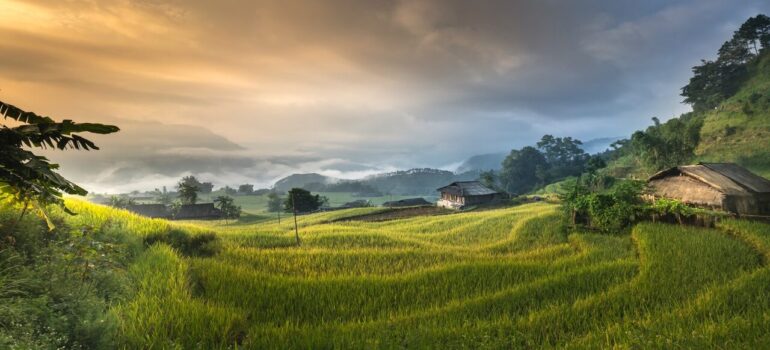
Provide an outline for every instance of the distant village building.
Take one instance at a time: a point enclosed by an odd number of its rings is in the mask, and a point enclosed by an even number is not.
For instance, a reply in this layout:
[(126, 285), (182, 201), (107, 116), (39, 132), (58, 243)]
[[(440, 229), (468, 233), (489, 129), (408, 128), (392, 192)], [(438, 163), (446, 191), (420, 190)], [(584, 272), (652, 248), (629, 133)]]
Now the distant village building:
[(371, 203), (367, 200), (363, 199), (358, 199), (360, 200), (357, 200), (345, 203), (339, 207), (344, 209), (351, 208), (355, 208), (370, 207)]
[(395, 201), (390, 201), (383, 203), (383, 207), (400, 207), (423, 206), (427, 206), (434, 205), (421, 197), (413, 198), (403, 199)]
[(181, 220), (205, 220), (220, 219), (222, 215), (221, 211), (215, 207), (213, 203), (201, 203), (199, 204), (185, 204), (181, 206), (178, 213), (174, 217), (174, 219)]
[(136, 204), (132, 205), (128, 205), (125, 209), (139, 215), (151, 218), (161, 218), (168, 219), (172, 217), (171, 213), (165, 205), (161, 204)]
[(696, 165), (677, 166), (657, 173), (647, 181), (650, 189), (649, 199), (664, 198), (678, 200), (689, 205), (725, 211), (741, 215), (770, 215), (770, 181), (736, 164), (730, 163), (700, 163)]
[(436, 190), (440, 192), (440, 198), (437, 203), (438, 206), (454, 209), (461, 209), (467, 206), (489, 204), (500, 202), (505, 198), (504, 194), (496, 191), (485, 186), (478, 181), (457, 181)]

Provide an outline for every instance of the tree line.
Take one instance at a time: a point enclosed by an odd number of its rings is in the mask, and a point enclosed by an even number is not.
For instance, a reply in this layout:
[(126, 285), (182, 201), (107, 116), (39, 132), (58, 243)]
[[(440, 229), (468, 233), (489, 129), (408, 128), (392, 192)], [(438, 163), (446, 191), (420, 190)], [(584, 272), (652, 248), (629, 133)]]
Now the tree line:
[(586, 171), (604, 167), (606, 164), (600, 156), (592, 156), (588, 154), (581, 148), (582, 142), (571, 137), (555, 137), (551, 135), (544, 135), (535, 146), (527, 146), (520, 149), (515, 149), (503, 160), (500, 172), (488, 171), (480, 173), (480, 181), (489, 187), (507, 192), (514, 195), (524, 194), (550, 183), (562, 180), (572, 176), (578, 176)]
[(693, 75), (687, 85), (683, 87), (681, 95), (685, 97), (684, 102), (690, 104), (695, 111), (713, 109), (726, 99), (734, 95), (749, 75), (749, 64), (753, 62), (761, 55), (765, 53), (770, 45), (770, 18), (763, 14), (750, 18), (741, 25), (739, 29), (735, 31), (731, 39), (727, 41), (720, 47), (716, 60), (702, 60), (701, 64), (692, 68)]

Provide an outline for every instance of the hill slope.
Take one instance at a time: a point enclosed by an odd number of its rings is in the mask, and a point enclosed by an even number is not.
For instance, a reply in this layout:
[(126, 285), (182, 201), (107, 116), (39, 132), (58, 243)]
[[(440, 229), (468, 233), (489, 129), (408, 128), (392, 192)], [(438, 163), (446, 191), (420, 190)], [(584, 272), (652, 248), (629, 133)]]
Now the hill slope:
[(121, 344), (129, 347), (219, 348), (237, 345), (241, 348), (518, 348), (561, 347), (684, 348), (719, 347), (757, 348), (770, 344), (770, 333), (766, 322), (770, 308), (770, 268), (761, 263), (770, 256), (770, 226), (740, 221), (724, 222), (719, 229), (702, 229), (656, 224), (639, 224), (630, 235), (568, 234), (558, 227), (557, 206), (539, 203), (504, 209), (377, 222), (339, 220), (384, 209), (365, 208), (300, 217), (301, 248), (294, 245), (293, 223), (266, 223), (254, 225), (202, 223), (225, 241), (223, 253), (207, 258), (184, 258), (162, 245), (145, 252), (132, 274), (140, 287), (135, 297), (114, 310), (120, 321)]
[[(728, 98), (712, 110), (690, 113), (688, 119), (702, 121), (699, 133), (699, 141), (690, 162), (735, 162), (766, 178), (770, 178), (770, 54), (764, 54), (754, 63), (748, 65), (749, 77), (732, 97)], [(620, 153), (620, 157), (608, 163), (607, 173), (618, 177), (644, 179), (653, 174), (657, 170), (647, 168), (641, 161), (642, 157), (627, 146)]]
[(701, 140), (696, 152), (697, 159), (703, 161), (723, 161), (736, 162), (765, 177), (770, 178), (770, 55), (765, 55), (758, 63), (750, 67), (751, 77), (736, 94), (724, 102), (716, 109), (704, 114), (704, 124), (701, 130)]

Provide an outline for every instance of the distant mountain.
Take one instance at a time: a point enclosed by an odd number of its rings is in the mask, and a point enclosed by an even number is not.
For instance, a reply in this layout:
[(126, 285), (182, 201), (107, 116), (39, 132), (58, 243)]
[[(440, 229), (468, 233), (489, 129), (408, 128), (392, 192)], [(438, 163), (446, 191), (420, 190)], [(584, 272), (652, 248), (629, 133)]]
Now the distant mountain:
[(493, 153), (477, 155), (471, 157), (466, 160), (458, 167), (456, 172), (460, 174), (471, 171), (482, 171), (493, 170), (497, 171), (501, 168), (501, 164), (507, 155), (504, 151), (499, 153)]
[(374, 175), (364, 178), (362, 181), (383, 193), (397, 195), (436, 195), (436, 189), (454, 181), (465, 180), (472, 180), (476, 179), (477, 173), (456, 174), (450, 171), (427, 168), (419, 168), (403, 171), (399, 171)]
[(293, 174), (277, 181), (274, 185), (274, 190), (278, 192), (286, 192), (294, 188), (305, 188), (308, 184), (318, 183), (325, 184), (337, 182), (338, 180), (334, 178), (315, 173), (310, 173), (306, 174)]
[[(356, 181), (363, 185), (368, 186), (384, 194), (401, 195), (436, 195), (435, 190), (454, 181), (469, 180), (475, 180), (478, 176), (478, 171), (473, 171), (457, 174), (450, 171), (428, 168), (420, 168), (372, 175)], [(304, 188), (315, 192), (318, 184), (329, 184), (344, 181), (314, 173), (309, 174), (294, 174), (277, 181), (274, 186), (275, 191), (285, 192), (295, 187)]]
[(610, 145), (614, 142), (623, 139), (623, 137), (606, 137), (600, 138), (592, 139), (588, 141), (584, 142), (581, 148), (588, 154), (594, 154), (603, 152), (610, 148)]

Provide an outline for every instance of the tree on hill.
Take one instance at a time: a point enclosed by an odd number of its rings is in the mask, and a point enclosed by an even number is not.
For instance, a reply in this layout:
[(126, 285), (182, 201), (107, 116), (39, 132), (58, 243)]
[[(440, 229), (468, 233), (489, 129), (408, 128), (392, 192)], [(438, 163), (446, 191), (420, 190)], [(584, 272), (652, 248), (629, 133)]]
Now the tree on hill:
[(0, 128), (0, 199), (5, 199), (22, 205), (22, 217), (30, 205), (34, 205), (52, 228), (53, 226), (43, 209), (48, 204), (60, 205), (66, 213), (73, 214), (64, 204), (62, 194), (86, 195), (87, 191), (57, 173), (58, 165), (50, 163), (47, 158), (39, 156), (24, 148), (53, 148), (61, 150), (71, 149), (78, 150), (99, 150), (93, 142), (79, 135), (81, 133), (109, 134), (119, 131), (117, 126), (91, 123), (76, 123), (71, 120), (56, 122), (49, 117), (41, 116), (0, 101), (0, 113), (5, 119), (9, 118), (22, 125), (8, 126), (4, 124)]
[(534, 147), (528, 146), (518, 150), (512, 150), (503, 162), (499, 177), (502, 185), (505, 190), (512, 194), (522, 194), (531, 191), (537, 186), (547, 184), (548, 176), (548, 163), (544, 155)]
[(221, 189), (226, 195), (232, 196), (237, 194), (237, 190), (231, 187), (227, 186), (225, 186), (225, 187)]
[(700, 130), (703, 124), (703, 119), (692, 114), (684, 114), (678, 118), (674, 118), (662, 124), (657, 118), (653, 118), (654, 124), (643, 131), (638, 131), (633, 134), (629, 144), (633, 152), (647, 168), (654, 172), (666, 168), (689, 162), (693, 157), (700, 139)]
[(222, 217), (226, 219), (236, 219), (240, 217), (241, 213), (241, 207), (236, 205), (233, 198), (228, 196), (217, 196), (214, 200), (215, 207), (219, 209), (222, 213)]
[(191, 176), (185, 176), (179, 181), (186, 184), (191, 185), (196, 187), (200, 190), (201, 185), (202, 185), (200, 181), (194, 176), (190, 175)]
[(582, 141), (568, 137), (555, 137), (551, 135), (544, 135), (537, 144), (538, 148), (546, 158), (549, 167), (548, 174), (550, 180), (557, 180), (572, 176), (580, 175), (584, 170), (585, 164), (590, 157), (581, 147)]
[(316, 211), (324, 204), (324, 198), (317, 194), (315, 196), (308, 191), (300, 188), (292, 188), (288, 193), (287, 197), (284, 203), (284, 210), (287, 212), (291, 212), (295, 210), (299, 213), (304, 213)]
[(199, 189), (197, 186), (189, 182), (184, 181), (184, 179), (177, 184), (177, 188), (178, 196), (183, 204), (194, 204), (197, 202)]
[(746, 41), (753, 49), (755, 54), (759, 54), (761, 48), (767, 48), (770, 44), (770, 17), (760, 14), (745, 21), (741, 26), (737, 32), (739, 37)]
[(692, 68), (693, 76), (687, 85), (683, 87), (681, 95), (685, 97), (684, 102), (692, 105), (694, 111), (701, 111), (711, 109), (717, 106), (723, 101), (736, 93), (748, 76), (748, 64), (756, 60), (759, 55), (764, 53), (770, 43), (770, 18), (761, 14), (747, 20), (738, 30), (734, 32), (733, 37), (722, 45), (719, 50), (717, 59), (713, 61), (701, 60), (702, 64)]
[(255, 186), (248, 184), (242, 184), (244, 185), (240, 185), (238, 189), (238, 193), (241, 194), (248, 195), (253, 194), (254, 190), (253, 187)]

